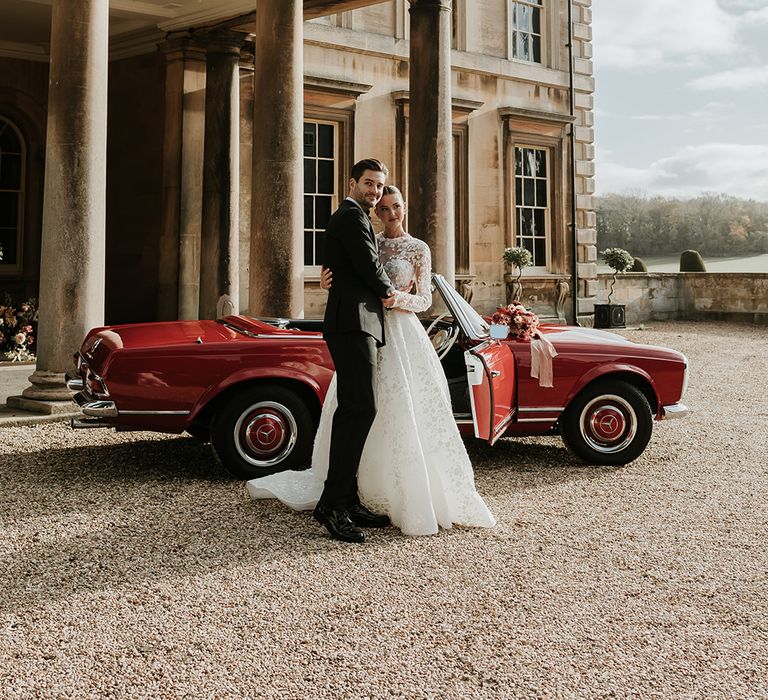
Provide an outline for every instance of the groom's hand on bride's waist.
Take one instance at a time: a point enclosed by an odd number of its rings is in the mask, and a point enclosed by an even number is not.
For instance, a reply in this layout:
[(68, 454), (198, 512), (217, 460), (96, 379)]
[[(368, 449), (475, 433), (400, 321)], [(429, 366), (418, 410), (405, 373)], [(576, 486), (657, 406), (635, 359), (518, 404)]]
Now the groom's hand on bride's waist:
[(382, 304), (385, 309), (389, 309), (393, 307), (395, 303), (395, 297), (394, 290), (391, 289), (388, 294), (387, 298), (382, 299)]

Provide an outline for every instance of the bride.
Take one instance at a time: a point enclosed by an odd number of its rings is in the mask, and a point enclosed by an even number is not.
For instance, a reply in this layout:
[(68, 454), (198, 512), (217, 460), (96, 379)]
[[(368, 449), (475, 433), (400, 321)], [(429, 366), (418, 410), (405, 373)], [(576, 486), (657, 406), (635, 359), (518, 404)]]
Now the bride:
[[(406, 535), (426, 535), (454, 525), (488, 527), (495, 525), (494, 518), (475, 489), (472, 467), (453, 417), (447, 381), (437, 356), (416, 313), (426, 311), (431, 305), (431, 257), (428, 245), (404, 231), (405, 202), (395, 186), (386, 186), (375, 210), (385, 229), (377, 238), (381, 262), (393, 285), (402, 292), (409, 292), (416, 286), (413, 294), (398, 294), (395, 306), (383, 315), (387, 342), (379, 351), (377, 368), (378, 390), (378, 410), (363, 450), (358, 473), (359, 498), (369, 509), (385, 514)], [(332, 420), (336, 405), (336, 380), (334, 376), (324, 403), (309, 470), (282, 472), (246, 482), (252, 498), (277, 498), (294, 510), (312, 509), (319, 499), (327, 472)], [(323, 287), (330, 287), (330, 273), (324, 273)]]

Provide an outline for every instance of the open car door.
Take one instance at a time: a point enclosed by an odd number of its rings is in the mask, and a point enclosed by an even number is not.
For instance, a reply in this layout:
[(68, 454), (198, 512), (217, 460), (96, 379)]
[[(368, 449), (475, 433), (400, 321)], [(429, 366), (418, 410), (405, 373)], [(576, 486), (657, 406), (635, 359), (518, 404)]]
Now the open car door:
[(515, 414), (515, 361), (513, 353), (508, 345), (497, 340), (489, 340), (465, 352), (465, 357), (475, 436), (488, 441), (492, 445), (502, 436)]

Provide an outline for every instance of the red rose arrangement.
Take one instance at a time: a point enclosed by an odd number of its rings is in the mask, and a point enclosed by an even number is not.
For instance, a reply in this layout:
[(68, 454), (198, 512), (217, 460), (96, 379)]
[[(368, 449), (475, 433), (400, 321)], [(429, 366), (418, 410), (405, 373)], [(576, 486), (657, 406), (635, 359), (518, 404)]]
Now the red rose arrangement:
[(500, 324), (507, 325), (510, 329), (510, 337), (525, 340), (530, 340), (538, 335), (539, 319), (536, 314), (528, 310), (520, 304), (511, 304), (507, 306), (500, 306), (491, 318), (493, 324)]

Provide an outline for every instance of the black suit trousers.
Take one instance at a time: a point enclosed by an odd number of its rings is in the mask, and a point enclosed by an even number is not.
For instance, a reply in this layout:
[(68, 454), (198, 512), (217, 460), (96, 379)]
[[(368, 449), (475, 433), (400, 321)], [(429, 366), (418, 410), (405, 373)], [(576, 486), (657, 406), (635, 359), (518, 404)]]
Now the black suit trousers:
[(326, 334), (325, 339), (336, 369), (338, 405), (333, 417), (328, 472), (320, 504), (335, 510), (344, 510), (359, 502), (357, 482), (357, 473), (362, 452), (377, 409), (376, 367), (377, 363), (377, 344), (374, 337), (359, 331)]

